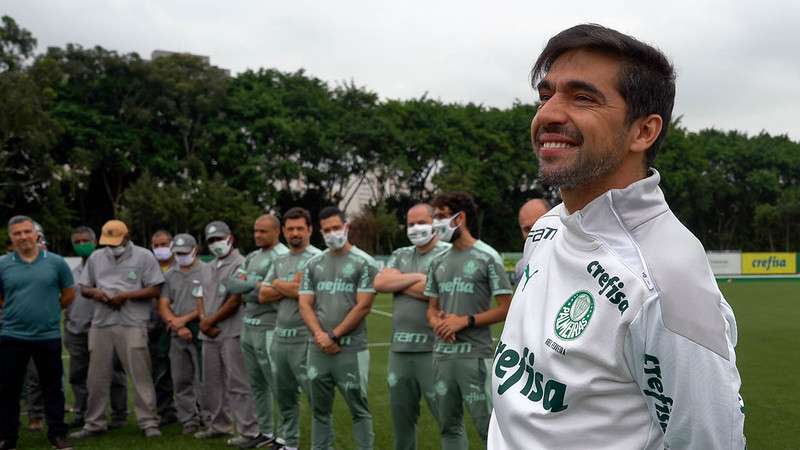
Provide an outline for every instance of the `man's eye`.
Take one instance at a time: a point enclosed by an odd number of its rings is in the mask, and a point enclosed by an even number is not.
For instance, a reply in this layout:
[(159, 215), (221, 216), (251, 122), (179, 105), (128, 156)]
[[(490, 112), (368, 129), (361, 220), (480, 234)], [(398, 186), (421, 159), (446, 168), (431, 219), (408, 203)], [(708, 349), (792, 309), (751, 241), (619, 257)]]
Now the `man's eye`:
[(580, 94), (575, 96), (576, 100), (580, 102), (593, 102), (594, 100), (593, 98), (587, 95)]
[(540, 94), (539, 98), (541, 103), (545, 103), (546, 101), (550, 99), (551, 96), (546, 94)]

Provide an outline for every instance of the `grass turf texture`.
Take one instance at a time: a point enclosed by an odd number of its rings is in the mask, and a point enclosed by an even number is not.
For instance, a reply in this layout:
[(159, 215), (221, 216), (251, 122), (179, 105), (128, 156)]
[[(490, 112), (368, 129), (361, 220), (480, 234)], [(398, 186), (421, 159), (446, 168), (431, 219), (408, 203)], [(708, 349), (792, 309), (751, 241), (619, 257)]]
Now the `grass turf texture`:
[[(746, 408), (745, 432), (748, 439), (748, 447), (755, 449), (796, 449), (800, 438), (800, 431), (791, 432), (800, 421), (800, 412), (794, 407), (800, 400), (794, 376), (800, 368), (795, 346), (800, 318), (800, 281), (768, 281), (753, 283), (722, 280), (719, 285), (735, 312), (737, 318), (739, 338), (737, 349), (737, 363), (743, 380), (742, 391)], [(370, 346), (369, 400), (374, 422), (375, 450), (387, 450), (393, 448), (393, 433), (386, 382), (391, 318), (382, 313), (391, 313), (391, 296), (379, 295), (376, 299), (373, 312), (368, 319), (368, 331)], [(226, 448), (224, 439), (198, 440), (180, 435), (181, 427), (177, 424), (162, 428), (163, 437), (145, 440), (137, 426), (131, 404), (128, 426), (99, 437), (72, 442), (78, 449), (215, 449)], [(345, 404), (337, 392), (334, 414), (337, 450), (353, 449), (350, 415)], [(420, 450), (439, 448), (439, 434), (428, 408), (423, 405), (417, 433)], [(33, 433), (22, 428), (18, 449), (39, 449), (50, 448), (44, 433)], [(308, 406), (306, 402), (302, 403), (301, 448), (307, 449), (310, 441), (310, 418)], [(471, 450), (483, 448), (469, 417), (465, 416)], [(70, 403), (71, 392), (65, 383)], [(23, 417), (23, 427), (28, 423)], [(499, 327), (494, 334), (499, 335)]]

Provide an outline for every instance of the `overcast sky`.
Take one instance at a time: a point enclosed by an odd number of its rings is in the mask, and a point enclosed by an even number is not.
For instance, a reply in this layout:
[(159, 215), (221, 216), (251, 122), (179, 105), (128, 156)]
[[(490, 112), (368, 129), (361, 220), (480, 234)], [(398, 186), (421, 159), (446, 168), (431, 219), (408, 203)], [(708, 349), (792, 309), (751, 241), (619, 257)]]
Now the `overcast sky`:
[(113, 0), (75, 1), (3, 0), (0, 14), (9, 14), (37, 37), (40, 49), (74, 43), (148, 55), (155, 49), (189, 52), (211, 56), (211, 63), (238, 73), (249, 68), (271, 67), (290, 72), (304, 67), (310, 74), (333, 83), (352, 80), (386, 98), (413, 98), (424, 94), (448, 102), (472, 102), (506, 108), (516, 99), (529, 103), (537, 99), (527, 81), (530, 66), (550, 36), (577, 23), (594, 22), (628, 33), (663, 50), (674, 62), (678, 75), (675, 114), (683, 116), (683, 124), (692, 130), (710, 127), (787, 135), (800, 142), (800, 1), (727, 2), (723, 1), (519, 1), (323, 1), (289, 0), (281, 2), (263, 1), (133, 1)]

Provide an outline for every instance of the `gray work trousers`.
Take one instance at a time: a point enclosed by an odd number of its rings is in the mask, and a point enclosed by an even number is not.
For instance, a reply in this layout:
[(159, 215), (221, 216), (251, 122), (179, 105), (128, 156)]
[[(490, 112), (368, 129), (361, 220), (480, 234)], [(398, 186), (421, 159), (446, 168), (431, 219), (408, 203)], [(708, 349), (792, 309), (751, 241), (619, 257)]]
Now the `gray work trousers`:
[(244, 359), (240, 345), (240, 340), (238, 336), (216, 340), (205, 340), (202, 346), (203, 366), (204, 407), (208, 410), (209, 418), (208, 428), (220, 432), (231, 432), (231, 418), (225, 410), (227, 406), (237, 426), (238, 432), (244, 437), (254, 437), (258, 435), (259, 431), (254, 402), (244, 363)]
[(197, 340), (188, 342), (181, 338), (174, 336), (171, 339), (169, 354), (172, 381), (176, 411), (179, 422), (185, 427), (193, 425), (198, 427), (201, 423), (198, 402), (202, 395), (201, 374), (201, 348)]
[[(88, 395), (87, 382), (89, 363), (88, 333), (75, 334), (65, 329), (63, 339), (64, 344), (70, 356), (69, 363), (69, 382), (73, 391), (74, 403), (74, 419), (83, 420), (86, 412)], [(113, 360), (113, 372), (110, 389), (111, 409), (112, 422), (125, 422), (127, 418), (127, 379), (121, 363), (115, 354)]]
[(101, 431), (107, 428), (105, 412), (108, 403), (111, 380), (113, 373), (113, 354), (116, 353), (122, 363), (124, 369), (133, 382), (135, 392), (134, 407), (140, 429), (159, 428), (159, 418), (156, 412), (156, 398), (152, 380), (151, 363), (148, 347), (148, 336), (146, 327), (130, 327), (115, 325), (107, 327), (91, 327), (89, 333), (89, 344), (90, 358), (88, 378), (88, 404), (84, 429), (91, 431)]

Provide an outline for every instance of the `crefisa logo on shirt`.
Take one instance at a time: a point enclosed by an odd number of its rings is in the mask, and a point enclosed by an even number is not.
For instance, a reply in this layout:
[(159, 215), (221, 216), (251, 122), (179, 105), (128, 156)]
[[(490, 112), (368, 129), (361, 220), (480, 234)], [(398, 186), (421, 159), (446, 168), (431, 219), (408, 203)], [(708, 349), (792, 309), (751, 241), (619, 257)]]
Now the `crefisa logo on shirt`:
[(586, 291), (578, 291), (571, 296), (562, 306), (556, 316), (554, 324), (554, 329), (557, 336), (562, 339), (569, 340), (575, 339), (581, 335), (587, 327), (594, 311), (594, 300), (591, 294)]

